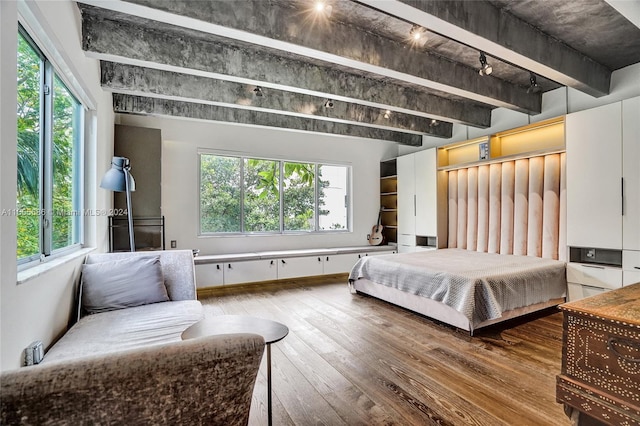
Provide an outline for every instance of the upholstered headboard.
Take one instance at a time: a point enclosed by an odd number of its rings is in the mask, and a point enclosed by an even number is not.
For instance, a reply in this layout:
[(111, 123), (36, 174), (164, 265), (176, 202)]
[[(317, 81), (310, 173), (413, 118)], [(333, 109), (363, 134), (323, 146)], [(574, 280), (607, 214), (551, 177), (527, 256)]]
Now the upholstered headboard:
[(560, 153), (515, 160), (448, 171), (448, 247), (494, 253), (524, 255), (555, 259), (566, 260), (566, 192), (565, 153)]

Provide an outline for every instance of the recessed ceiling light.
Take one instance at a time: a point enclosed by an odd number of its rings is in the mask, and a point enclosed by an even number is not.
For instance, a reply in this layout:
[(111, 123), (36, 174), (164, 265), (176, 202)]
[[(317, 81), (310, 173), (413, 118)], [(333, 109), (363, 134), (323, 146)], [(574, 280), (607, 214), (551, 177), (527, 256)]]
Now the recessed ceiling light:
[(414, 24), (409, 32), (410, 39), (412, 43), (417, 45), (424, 46), (428, 39), (426, 29), (416, 24)]
[(389, 119), (391, 115), (391, 111), (390, 110), (386, 110), (383, 116), (384, 116), (385, 119)]
[(333, 100), (329, 99), (327, 99), (324, 104), (324, 107), (329, 109), (334, 108), (334, 104)]
[(317, 0), (314, 6), (314, 10), (319, 14), (322, 14), (328, 17), (331, 15), (332, 10), (332, 6), (326, 2), (321, 0)]
[(263, 92), (261, 87), (260, 86), (256, 86), (253, 90), (254, 94), (258, 97), (262, 97), (263, 96)]

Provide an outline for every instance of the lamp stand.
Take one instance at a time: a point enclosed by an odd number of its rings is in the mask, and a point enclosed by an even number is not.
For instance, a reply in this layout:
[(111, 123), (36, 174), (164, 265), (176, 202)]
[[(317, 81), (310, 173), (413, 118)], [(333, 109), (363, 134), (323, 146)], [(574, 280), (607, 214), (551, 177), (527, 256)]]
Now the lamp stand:
[(128, 225), (129, 235), (130, 251), (133, 252), (135, 251), (134, 233), (133, 226), (133, 219), (131, 205), (131, 196), (130, 181), (129, 166), (123, 168), (125, 179), (125, 185), (126, 197), (127, 209)]

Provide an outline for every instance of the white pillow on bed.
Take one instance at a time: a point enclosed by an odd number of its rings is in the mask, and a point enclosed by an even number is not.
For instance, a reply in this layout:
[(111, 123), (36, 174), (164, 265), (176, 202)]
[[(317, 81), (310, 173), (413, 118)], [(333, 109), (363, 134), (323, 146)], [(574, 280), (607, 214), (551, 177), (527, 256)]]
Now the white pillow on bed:
[(82, 307), (90, 314), (103, 312), (154, 303), (169, 301), (159, 256), (137, 256), (132, 258), (91, 264), (83, 264), (82, 269)]

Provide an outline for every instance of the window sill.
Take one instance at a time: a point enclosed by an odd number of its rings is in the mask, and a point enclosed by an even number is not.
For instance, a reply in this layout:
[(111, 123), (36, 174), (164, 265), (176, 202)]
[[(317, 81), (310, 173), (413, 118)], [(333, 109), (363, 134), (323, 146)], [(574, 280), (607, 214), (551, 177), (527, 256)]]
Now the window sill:
[(22, 284), (47, 273), (62, 265), (84, 256), (95, 250), (95, 248), (83, 248), (74, 252), (57, 257), (52, 258), (42, 263), (38, 263), (23, 270), (17, 272), (17, 284)]

